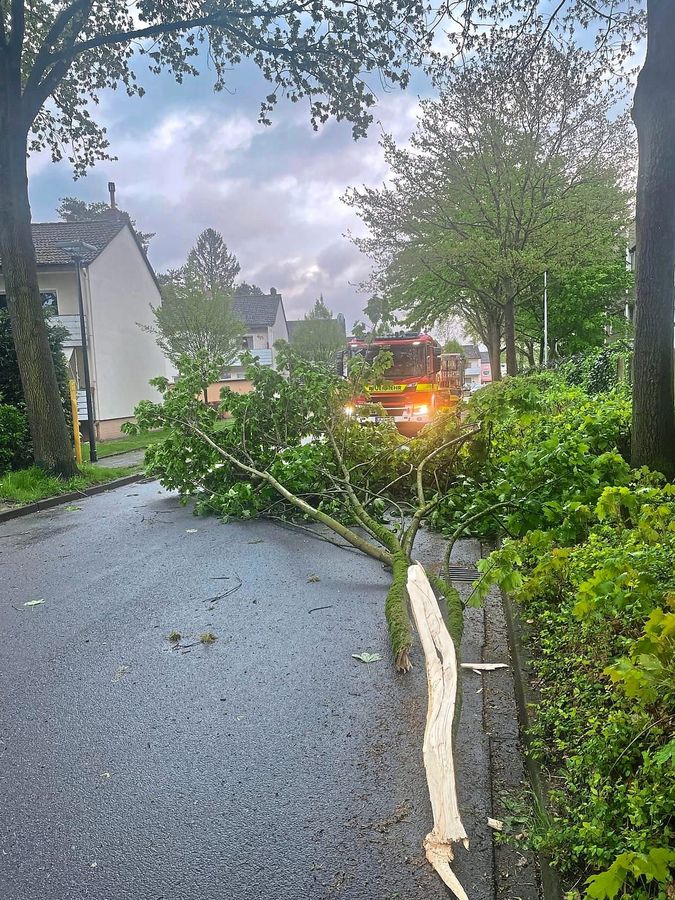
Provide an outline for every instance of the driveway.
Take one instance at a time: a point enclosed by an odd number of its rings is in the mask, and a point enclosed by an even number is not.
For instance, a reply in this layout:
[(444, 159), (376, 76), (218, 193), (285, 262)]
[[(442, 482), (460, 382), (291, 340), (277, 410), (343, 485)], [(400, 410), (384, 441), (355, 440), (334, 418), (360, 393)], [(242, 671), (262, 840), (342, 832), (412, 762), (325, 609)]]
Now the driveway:
[[(439, 900), (449, 895), (425, 861), (419, 845), (432, 823), (421, 755), (427, 693), (420, 650), (410, 676), (395, 676), (390, 661), (382, 606), (388, 577), (377, 563), (300, 532), (262, 522), (226, 524), (194, 516), (154, 482), (131, 486), (0, 526), (0, 626), (4, 638), (0, 664), (0, 893), (2, 900), (286, 900), (342, 897), (357, 900)], [(464, 704), (477, 735), (466, 763), (471, 784), (463, 802), (468, 817), (483, 822), (490, 803), (480, 752), (480, 704)], [(457, 869), (472, 900), (493, 898), (490, 842), (483, 829), (471, 854), (463, 853)], [(364, 651), (382, 653), (383, 660), (366, 665), (351, 656)], [(177, 649), (166, 638), (174, 629), (183, 636)], [(206, 631), (217, 637), (210, 646), (199, 641)]]

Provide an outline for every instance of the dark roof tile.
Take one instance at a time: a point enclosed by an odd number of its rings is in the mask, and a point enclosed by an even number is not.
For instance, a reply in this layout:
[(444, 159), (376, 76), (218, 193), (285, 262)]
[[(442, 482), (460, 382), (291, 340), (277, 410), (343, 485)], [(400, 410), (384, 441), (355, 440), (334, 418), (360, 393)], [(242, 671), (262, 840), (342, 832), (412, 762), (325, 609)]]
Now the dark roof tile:
[(462, 345), (462, 349), (465, 356), (469, 359), (478, 359), (480, 356), (480, 352), (477, 346), (470, 344)]
[(233, 306), (234, 312), (244, 323), (247, 328), (270, 327), (274, 325), (282, 298), (280, 293), (264, 295), (257, 295), (235, 296)]
[(72, 222), (35, 223), (31, 227), (38, 265), (66, 265), (72, 262), (70, 255), (63, 249), (58, 246), (59, 243), (69, 241), (83, 241), (97, 248), (89, 253), (82, 259), (85, 264), (92, 262), (126, 224), (122, 221), (82, 221)]

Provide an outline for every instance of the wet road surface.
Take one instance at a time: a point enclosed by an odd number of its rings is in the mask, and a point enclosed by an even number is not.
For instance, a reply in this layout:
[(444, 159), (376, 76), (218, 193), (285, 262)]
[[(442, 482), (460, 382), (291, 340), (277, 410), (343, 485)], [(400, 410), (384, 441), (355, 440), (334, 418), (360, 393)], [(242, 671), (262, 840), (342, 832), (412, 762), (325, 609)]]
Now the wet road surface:
[[(222, 524), (214, 519), (196, 518), (155, 483), (133, 485), (82, 501), (78, 509), (58, 508), (0, 525), (0, 805), (0, 899), (5, 900), (287, 900), (342, 897), (357, 900), (438, 900), (450, 896), (425, 862), (419, 845), (432, 822), (420, 754), (427, 694), (420, 650), (410, 677), (393, 675), (382, 608), (387, 577), (377, 563), (309, 536), (264, 522)], [(458, 866), (471, 900), (489, 900), (492, 895), (489, 844)], [(479, 759), (467, 759), (477, 782), (466, 797), (467, 815), (485, 819)], [(350, 656), (365, 651), (381, 653), (383, 660), (365, 665)], [(174, 629), (183, 636), (177, 649), (166, 638)], [(211, 646), (199, 642), (205, 631), (217, 635)], [(480, 721), (479, 705), (463, 713)]]

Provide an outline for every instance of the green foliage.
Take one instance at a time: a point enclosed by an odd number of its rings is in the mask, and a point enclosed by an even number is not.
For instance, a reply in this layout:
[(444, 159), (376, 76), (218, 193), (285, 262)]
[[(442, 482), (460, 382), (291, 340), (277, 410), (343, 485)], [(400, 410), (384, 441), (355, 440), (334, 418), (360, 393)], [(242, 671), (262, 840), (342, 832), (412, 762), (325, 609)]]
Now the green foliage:
[(56, 212), (62, 220), (68, 222), (107, 220), (117, 221), (121, 218), (126, 219), (133, 232), (136, 236), (143, 250), (147, 253), (150, 241), (156, 234), (142, 232), (137, 229), (135, 220), (131, 219), (127, 212), (119, 209), (113, 209), (105, 202), (87, 202), (75, 197), (62, 197)]
[(603, 79), (591, 75), (597, 62), (590, 53), (568, 44), (558, 45), (544, 33), (537, 36), (520, 35), (518, 52), (528, 57), (527, 67), (514, 66), (511, 43), (486, 36), (460, 64), (439, 64), (434, 73), (440, 97), (422, 102), (418, 126), (407, 147), (398, 145), (390, 134), (381, 141), (391, 172), (390, 183), (378, 188), (351, 189), (346, 198), (368, 228), (368, 236), (355, 238), (355, 244), (373, 260), (374, 270), (368, 287), (388, 310), (403, 310), (412, 325), (432, 325), (456, 315), (490, 347), (505, 329), (506, 309), (523, 310), (515, 325), (524, 338), (541, 335), (538, 319), (544, 271), (553, 273), (553, 293), (569, 303), (570, 315), (558, 323), (568, 339), (588, 326), (596, 337), (603, 311), (621, 295), (623, 275), (618, 261), (621, 230), (628, 221), (627, 198), (621, 178), (630, 157), (631, 138), (626, 119), (613, 116), (616, 95)]
[(304, 321), (297, 323), (291, 336), (291, 342), (294, 352), (300, 357), (311, 362), (328, 366), (334, 360), (336, 351), (344, 348), (346, 339), (343, 319), (332, 317), (332, 312), (327, 308), (322, 295), (306, 315)]
[[(197, 399), (205, 370), (210, 378), (220, 363), (215, 361), (211, 370), (201, 356), (180, 359), (180, 378), (172, 385), (163, 377), (152, 382), (163, 396), (163, 403), (142, 402), (136, 409), (137, 424), (125, 426), (128, 432), (164, 427), (166, 435), (146, 451), (146, 469), (167, 487), (178, 490), (184, 502), (194, 497), (197, 513), (216, 512), (225, 517), (249, 518), (264, 515), (290, 518), (300, 516), (328, 526), (348, 542), (393, 568), (393, 581), (384, 607), (397, 669), (409, 669), (408, 654), (412, 640), (407, 604), (406, 577), (417, 527), (438, 499), (438, 493), (420, 499), (414, 460), (420, 454), (388, 422), (363, 428), (346, 410), (352, 400), (380, 380), (391, 363), (391, 354), (381, 353), (371, 364), (363, 357), (354, 359), (349, 379), (341, 379), (326, 369), (298, 357), (287, 344), (278, 350), (279, 372), (249, 357), (246, 371), (254, 390), (242, 395), (224, 387), (219, 410), (208, 407)], [(454, 589), (442, 586), (452, 610), (453, 628), (461, 628), (461, 605)], [(222, 414), (230, 417), (229, 428), (220, 428)], [(353, 524), (367, 533), (367, 539), (350, 528)]]
[[(588, 881), (585, 897), (640, 899), (664, 897), (674, 856), (663, 849), (672, 846), (675, 786), (673, 727), (675, 714), (675, 489), (652, 472), (626, 470), (605, 447), (610, 436), (605, 419), (621, 410), (615, 391), (592, 400), (600, 413), (593, 416), (575, 388), (575, 402), (560, 416), (550, 406), (561, 398), (558, 376), (532, 378), (532, 389), (504, 386), (480, 401), (486, 413), (499, 408), (515, 428), (519, 417), (526, 416), (536, 438), (540, 416), (553, 423), (567, 454), (575, 455), (566, 435), (566, 422), (589, 448), (584, 454), (596, 463), (576, 457), (573, 469), (581, 480), (563, 479), (564, 492), (551, 522), (550, 500), (541, 503), (538, 520), (533, 509), (509, 519), (523, 537), (508, 540), (478, 566), (483, 573), (473, 595), (480, 600), (494, 583), (514, 596), (527, 623), (528, 644), (538, 686), (538, 702), (529, 736), (530, 750), (551, 777), (549, 799), (552, 817), (536, 823), (530, 836), (535, 846), (547, 853), (563, 874), (575, 879), (579, 872), (596, 873)], [(492, 451), (498, 457), (506, 437), (495, 426)], [(589, 476), (603, 460), (602, 476), (589, 484)], [(524, 453), (531, 453), (530, 440), (519, 434)], [(543, 404), (535, 386), (548, 385)], [(589, 492), (584, 503), (578, 498), (585, 489)]]
[(137, 77), (137, 68), (143, 61), (152, 75), (166, 71), (179, 82), (198, 74), (200, 59), (208, 59), (217, 93), (226, 90), (229, 69), (249, 56), (271, 86), (268, 94), (261, 101), (260, 120), (267, 124), (279, 97), (308, 101), (311, 122), (316, 129), (331, 116), (352, 122), (355, 135), (363, 135), (372, 118), (370, 109), (375, 99), (363, 75), (377, 71), (388, 83), (407, 85), (410, 65), (419, 60), (430, 39), (426, 30), (427, 11), (423, 4), (399, 0), (348, 7), (340, 4), (318, 4), (307, 15), (304, 7), (278, 7), (266, 1), (254, 6), (190, 2), (179, 4), (159, 0), (143, 3), (140, 17), (124, 0), (95, 4), (71, 0), (55, 3), (38, 0), (30, 5), (18, 2), (4, 16), (4, 30), (12, 34), (7, 64), (23, 72), (19, 117), (32, 132), (31, 150), (48, 149), (56, 162), (66, 154), (79, 176), (98, 159), (109, 158), (105, 130), (96, 124), (89, 111), (105, 88), (123, 88), (129, 96), (143, 96), (145, 79)]
[[(4, 403), (17, 406), (23, 407), (24, 399), (19, 370), (11, 330), (9, 316), (7, 310), (0, 308), (0, 397)], [(67, 330), (59, 326), (51, 325), (48, 329), (48, 338), (49, 342), (64, 409), (68, 411), (68, 418), (70, 422), (70, 406), (68, 390), (68, 372), (63, 352), (63, 342), (67, 335)], [(49, 326), (49, 315), (45, 318)]]
[(519, 536), (537, 527), (554, 528), (561, 539), (572, 542), (584, 534), (594, 506), (605, 486), (627, 484), (631, 476), (631, 469), (616, 449), (625, 442), (630, 420), (630, 399), (624, 389), (618, 389), (603, 395), (602, 403), (591, 397), (580, 387), (569, 385), (560, 375), (548, 372), (529, 377), (512, 378), (490, 384), (474, 394), (469, 402), (467, 420), (482, 423), (482, 437), (462, 453), (462, 473), (451, 486), (432, 519), (436, 527), (451, 533), (461, 521), (498, 503), (509, 502), (512, 506), (480, 521), (474, 533), (496, 535), (502, 527), (511, 535)]
[(26, 416), (18, 407), (0, 403), (0, 475), (3, 475), (6, 471), (25, 467), (31, 463), (31, 453), (30, 438)]
[(177, 272), (175, 278), (162, 286), (162, 304), (152, 308), (155, 324), (146, 329), (155, 336), (158, 344), (167, 357), (179, 368), (182, 359), (186, 356), (204, 361), (202, 388), (212, 383), (207, 379), (206, 366), (215, 376), (216, 381), (221, 372), (211, 364), (218, 359), (222, 365), (230, 364), (240, 352), (243, 326), (233, 311), (231, 294), (226, 293), (216, 286), (213, 290), (206, 285), (200, 273), (187, 267)]
[[(618, 328), (625, 328), (626, 322), (624, 311), (626, 298), (634, 283), (634, 275), (626, 267), (625, 254), (610, 245), (603, 248), (597, 259), (582, 267), (564, 267), (559, 271), (548, 269), (548, 315), (549, 359), (560, 357), (567, 358), (605, 345), (608, 324)], [(532, 338), (538, 344), (543, 333), (543, 305), (538, 294), (532, 303), (524, 304), (519, 311), (517, 321), (519, 332)], [(602, 389), (607, 390), (610, 385), (606, 384)]]
[(627, 852), (620, 854), (607, 871), (588, 879), (587, 884), (586, 896), (595, 900), (614, 900), (621, 892), (625, 898), (630, 895), (622, 892), (631, 885), (648, 885), (652, 883), (665, 884), (668, 879), (670, 867), (675, 866), (675, 851), (669, 848), (651, 848), (648, 853)]

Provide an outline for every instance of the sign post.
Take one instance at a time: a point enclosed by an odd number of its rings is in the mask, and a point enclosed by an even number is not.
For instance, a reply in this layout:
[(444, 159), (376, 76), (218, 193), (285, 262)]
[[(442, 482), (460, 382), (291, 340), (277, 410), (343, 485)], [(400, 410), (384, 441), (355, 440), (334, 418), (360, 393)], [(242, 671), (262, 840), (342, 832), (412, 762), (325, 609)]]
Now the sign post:
[(79, 419), (77, 399), (77, 390), (75, 380), (69, 379), (69, 393), (71, 406), (73, 435), (76, 461), (79, 466), (82, 462), (82, 453), (79, 426)]

